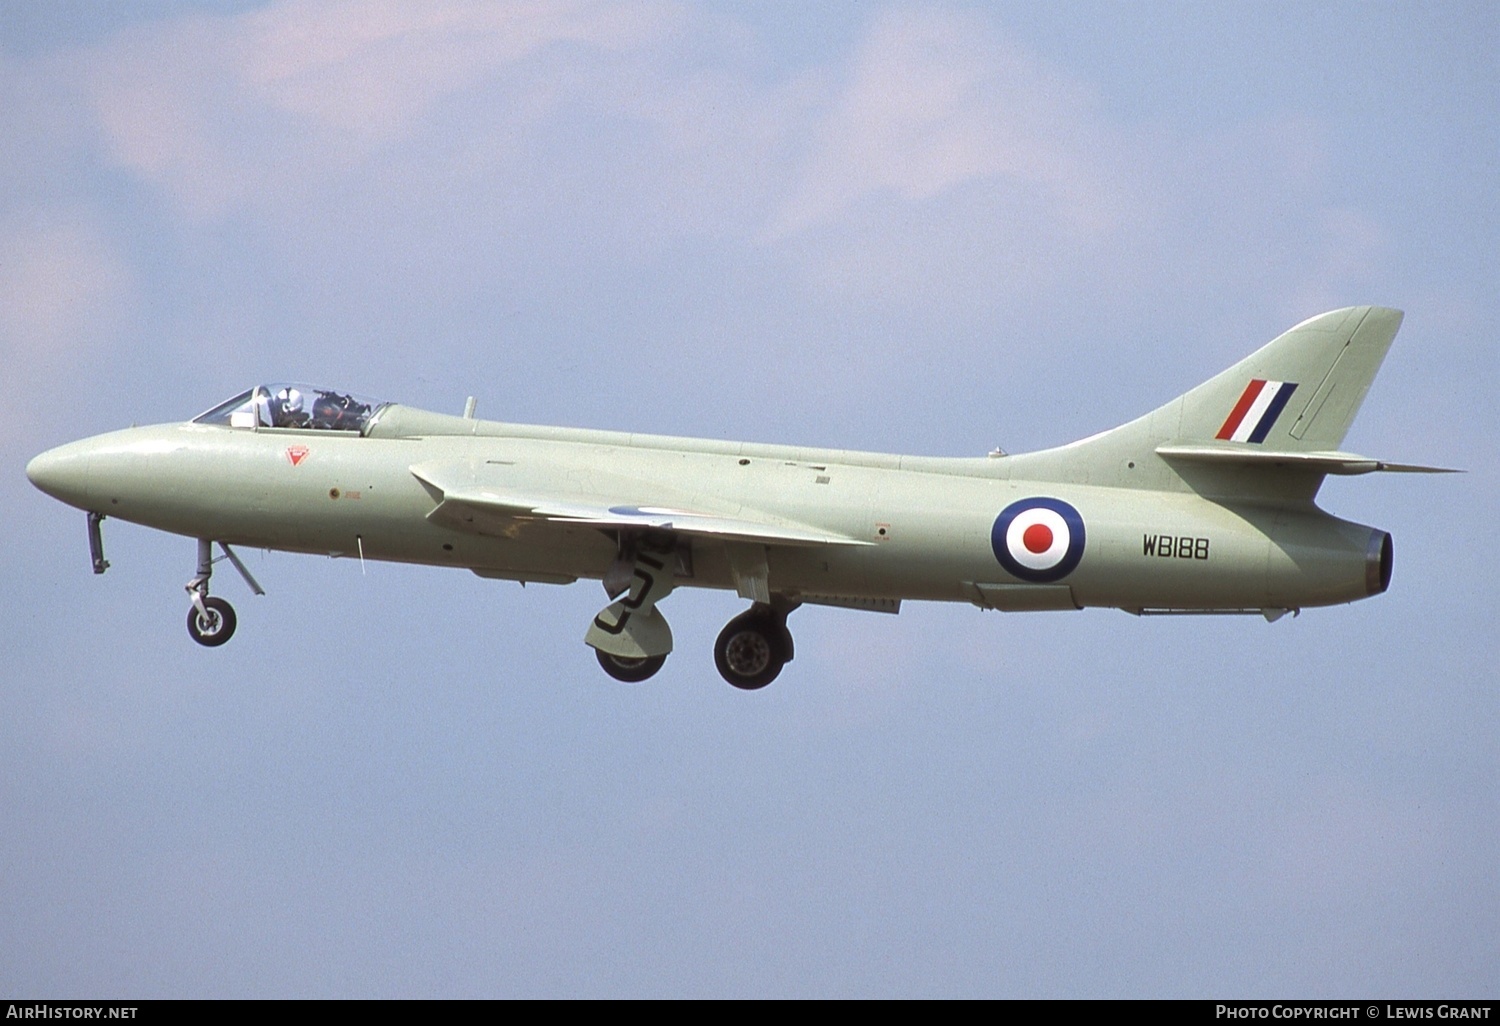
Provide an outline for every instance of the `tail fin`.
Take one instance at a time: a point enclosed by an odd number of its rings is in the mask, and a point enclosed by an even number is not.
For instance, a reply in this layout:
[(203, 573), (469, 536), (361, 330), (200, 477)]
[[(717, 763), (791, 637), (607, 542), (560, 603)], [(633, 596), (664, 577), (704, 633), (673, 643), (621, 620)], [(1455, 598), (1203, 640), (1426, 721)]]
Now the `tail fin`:
[(1360, 473), (1376, 470), (1433, 470), (1437, 469), (1389, 464), (1338, 450), (1400, 326), (1404, 314), (1393, 309), (1365, 305), (1328, 312), (1298, 324), (1229, 369), (1147, 415), (1118, 428), (1060, 448), (1013, 457), (1012, 474), (1125, 487), (1197, 491), (1204, 494), (1257, 499), (1311, 499), (1326, 473)]
[(1297, 325), (1239, 363), (1181, 397), (1181, 421), (1177, 440), (1188, 444), (1213, 440), (1261, 445), (1267, 451), (1306, 452), (1338, 450), (1403, 320), (1401, 311), (1378, 307), (1353, 307), (1322, 314)]

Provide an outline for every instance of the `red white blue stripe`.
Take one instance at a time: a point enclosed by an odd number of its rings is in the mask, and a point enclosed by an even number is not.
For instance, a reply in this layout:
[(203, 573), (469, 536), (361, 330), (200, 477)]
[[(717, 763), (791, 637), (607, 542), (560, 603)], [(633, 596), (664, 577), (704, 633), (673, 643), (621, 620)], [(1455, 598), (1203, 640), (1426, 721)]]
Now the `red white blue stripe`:
[(1256, 443), (1263, 442), (1298, 385), (1294, 383), (1256, 379), (1251, 381), (1215, 437), (1222, 440)]

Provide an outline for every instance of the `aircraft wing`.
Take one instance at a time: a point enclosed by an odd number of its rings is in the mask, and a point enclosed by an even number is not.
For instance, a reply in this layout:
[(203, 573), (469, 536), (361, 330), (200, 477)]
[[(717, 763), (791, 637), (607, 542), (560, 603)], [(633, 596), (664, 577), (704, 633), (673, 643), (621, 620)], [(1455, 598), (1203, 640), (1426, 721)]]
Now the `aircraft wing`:
[(587, 526), (613, 530), (646, 529), (731, 541), (799, 546), (828, 545), (864, 546), (871, 542), (756, 511), (739, 510), (733, 514), (669, 497), (663, 505), (634, 502), (630, 499), (653, 491), (649, 483), (611, 477), (610, 484), (620, 489), (620, 503), (589, 497), (545, 493), (551, 489), (519, 488), (477, 480), (468, 463), (432, 463), (411, 466), (411, 473), (441, 497), (427, 518), (481, 533), (499, 533), (523, 520)]

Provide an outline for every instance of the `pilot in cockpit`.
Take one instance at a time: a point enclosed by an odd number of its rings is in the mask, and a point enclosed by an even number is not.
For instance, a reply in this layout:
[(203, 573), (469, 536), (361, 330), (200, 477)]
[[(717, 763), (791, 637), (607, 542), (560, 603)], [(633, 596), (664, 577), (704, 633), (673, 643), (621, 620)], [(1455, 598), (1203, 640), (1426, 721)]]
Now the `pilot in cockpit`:
[(271, 426), (283, 428), (305, 428), (310, 426), (311, 419), (304, 409), (304, 401), (301, 392), (297, 388), (287, 387), (278, 391), (270, 400)]

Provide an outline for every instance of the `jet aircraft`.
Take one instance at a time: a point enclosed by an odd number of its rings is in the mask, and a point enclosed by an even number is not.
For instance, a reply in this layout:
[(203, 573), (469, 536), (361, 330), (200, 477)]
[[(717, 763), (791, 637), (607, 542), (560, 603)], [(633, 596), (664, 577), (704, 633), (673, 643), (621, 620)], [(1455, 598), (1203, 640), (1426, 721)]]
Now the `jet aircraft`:
[(752, 605), (725, 626), (712, 650), (718, 670), (735, 687), (755, 690), (771, 682), (795, 653), (786, 616), (805, 603), (896, 613), (905, 600), (958, 601), (1007, 612), (1112, 607), (1140, 615), (1253, 613), (1272, 621), (1302, 608), (1352, 602), (1387, 590), (1394, 560), (1390, 534), (1325, 514), (1314, 502), (1325, 476), (1385, 471), (1443, 472), (1441, 468), (1389, 463), (1339, 449), (1402, 320), (1399, 310), (1365, 306), (1331, 311), (1303, 322), (1217, 376), (1132, 422), (1066, 446), (1024, 454), (937, 458), (509, 424), (476, 419), (472, 399), (459, 417), (324, 389), (278, 383), (252, 387), (185, 423), (130, 428), (57, 447), (32, 459), (26, 473), (39, 489), (85, 512), (94, 573), (106, 571), (100, 521), (113, 517), (197, 539), (197, 572), (189, 583), (188, 633), (203, 646), (221, 646), (237, 628), (233, 607), (208, 589), (215, 562), (227, 559), (256, 594), (264, 594), (233, 545), (461, 568), (486, 578), (558, 584), (598, 578), (610, 599), (583, 636), (608, 674), (627, 683), (650, 678), (674, 647), (661, 604), (679, 586), (731, 589)]

